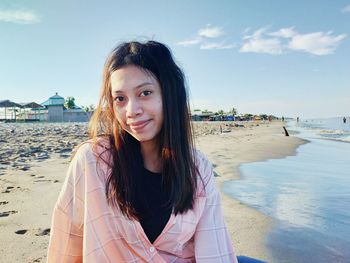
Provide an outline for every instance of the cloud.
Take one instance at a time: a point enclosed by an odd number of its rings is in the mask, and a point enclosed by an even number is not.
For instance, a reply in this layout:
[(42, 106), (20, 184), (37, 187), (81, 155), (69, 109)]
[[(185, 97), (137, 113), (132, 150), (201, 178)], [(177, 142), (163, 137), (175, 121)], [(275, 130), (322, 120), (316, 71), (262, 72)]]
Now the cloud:
[(196, 38), (191, 39), (178, 42), (175, 44), (177, 45), (186, 47), (196, 45), (202, 42), (202, 39), (198, 37), (194, 37)]
[(346, 37), (346, 34), (342, 34), (337, 36), (332, 36), (331, 34), (332, 32), (325, 33), (321, 32), (313, 32), (315, 33), (303, 34), (299, 34), (294, 36), (288, 45), (289, 49), (296, 50), (307, 52), (316, 55), (326, 55), (334, 53), (335, 50), (340, 41)]
[(240, 52), (251, 52), (258, 53), (277, 54), (282, 54), (282, 50), (281, 43), (278, 39), (274, 38), (269, 38), (271, 39), (253, 39), (246, 43), (241, 47)]
[(231, 49), (236, 47), (236, 45), (234, 44), (230, 44), (218, 43), (212, 42), (214, 43), (204, 43), (200, 45), (200, 49), (206, 50), (213, 49)]
[(285, 38), (290, 38), (296, 35), (297, 34), (294, 30), (294, 27), (290, 27), (288, 28), (282, 28), (279, 30), (275, 32), (269, 33), (270, 36), (280, 37)]
[(212, 26), (209, 24), (205, 27), (207, 28), (199, 29), (198, 34), (198, 36), (206, 38), (216, 38), (220, 36), (224, 35), (224, 32), (221, 27), (218, 27)]
[(281, 41), (277, 38), (264, 38), (264, 34), (267, 30), (266, 26), (257, 30), (250, 36), (247, 35), (243, 36), (243, 40), (245, 40), (245, 42), (242, 46), (240, 50), (240, 52), (246, 53), (247, 52), (259, 53), (276, 54), (281, 54), (282, 52), (282, 48)]
[(176, 43), (176, 45), (186, 47), (199, 45), (200, 50), (201, 49), (227, 49), (232, 48), (235, 46), (232, 44), (224, 44), (224, 41), (218, 42), (206, 42), (210, 39), (216, 39), (224, 35), (225, 33), (221, 27), (216, 26), (212, 26), (209, 24), (207, 24), (206, 27), (199, 29), (197, 33), (193, 38), (186, 40), (181, 41)]
[[(267, 31), (267, 27), (262, 27), (264, 28), (261, 28), (255, 31), (255, 33), (254, 31), (252, 35), (245, 35), (244, 34), (243, 39), (257, 39), (261, 37), (264, 33), (265, 32)], [(250, 29), (249, 30), (245, 30), (246, 33), (248, 33)]]
[[(272, 31), (270, 26), (266, 26), (253, 31), (252, 31), (250, 27), (245, 28), (242, 33), (242, 44), (240, 45), (239, 52), (244, 53), (260, 53), (274, 55), (278, 55), (290, 52), (304, 52), (319, 56), (333, 54), (341, 41), (345, 39), (348, 35), (344, 34), (334, 35), (333, 32), (314, 32), (302, 34), (297, 31), (294, 26), (281, 28), (276, 31)], [(225, 35), (225, 33), (221, 27), (208, 24), (203, 28), (199, 29), (197, 33), (193, 38), (181, 41), (175, 44), (177, 45), (185, 47), (195, 46), (202, 50), (217, 50), (237, 48), (238, 45), (234, 43), (228, 43), (227, 38), (221, 37)]]
[(293, 28), (295, 27), (282, 28), (274, 32), (268, 32), (268, 27), (264, 27), (257, 30), (251, 35), (245, 35), (242, 37), (243, 43), (240, 52), (248, 52), (272, 54), (274, 55), (278, 54), (282, 54), (288, 51), (301, 51), (316, 55), (326, 55), (334, 53), (334, 52), (338, 45), (346, 36), (346, 34), (342, 34), (334, 37), (331, 32), (323, 33), (325, 32), (316, 32), (304, 34), (299, 33)]
[(13, 23), (22, 24), (28, 24), (39, 23), (40, 21), (39, 17), (34, 13), (30, 11), (14, 10), (0, 10), (0, 21)]
[(346, 6), (341, 10), (341, 12), (346, 13), (350, 13), (350, 4)]

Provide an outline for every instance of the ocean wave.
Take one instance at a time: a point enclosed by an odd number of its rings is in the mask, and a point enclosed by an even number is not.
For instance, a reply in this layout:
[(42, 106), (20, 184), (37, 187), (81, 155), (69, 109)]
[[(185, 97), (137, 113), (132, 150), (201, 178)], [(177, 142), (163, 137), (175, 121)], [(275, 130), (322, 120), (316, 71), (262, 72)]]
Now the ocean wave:
[(350, 136), (346, 137), (343, 138), (339, 137), (338, 138), (336, 137), (325, 137), (321, 139), (327, 140), (341, 142), (350, 143)]
[(331, 134), (344, 136), (345, 134), (345, 136), (350, 135), (350, 131), (342, 130), (323, 130), (325, 129), (321, 130), (320, 129), (319, 134)]

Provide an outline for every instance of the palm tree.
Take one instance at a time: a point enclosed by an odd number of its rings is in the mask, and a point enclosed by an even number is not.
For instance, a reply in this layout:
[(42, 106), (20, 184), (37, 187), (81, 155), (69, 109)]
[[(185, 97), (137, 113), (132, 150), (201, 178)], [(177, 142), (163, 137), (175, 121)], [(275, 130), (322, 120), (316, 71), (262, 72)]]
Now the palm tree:
[(232, 107), (231, 112), (232, 115), (235, 116), (239, 113), (238, 112), (236, 108)]
[(67, 97), (65, 101), (65, 102), (64, 106), (68, 109), (73, 109), (75, 106), (75, 98), (73, 97)]

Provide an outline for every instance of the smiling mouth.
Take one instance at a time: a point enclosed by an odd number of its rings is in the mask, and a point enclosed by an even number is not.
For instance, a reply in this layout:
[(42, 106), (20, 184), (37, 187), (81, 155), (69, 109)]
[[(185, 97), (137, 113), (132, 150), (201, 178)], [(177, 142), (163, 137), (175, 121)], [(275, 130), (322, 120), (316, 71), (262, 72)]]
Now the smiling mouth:
[(132, 130), (136, 130), (136, 131), (141, 129), (145, 127), (151, 120), (150, 118), (150, 120), (140, 121), (128, 124), (129, 126)]

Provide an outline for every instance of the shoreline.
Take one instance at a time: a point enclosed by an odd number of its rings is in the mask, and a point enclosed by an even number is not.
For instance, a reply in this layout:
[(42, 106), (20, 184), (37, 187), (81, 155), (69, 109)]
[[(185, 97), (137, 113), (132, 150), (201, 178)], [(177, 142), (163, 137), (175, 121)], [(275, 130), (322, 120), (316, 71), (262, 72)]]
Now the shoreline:
[[(5, 143), (1, 150), (3, 154), (2, 165), (0, 172), (0, 251), (2, 258), (9, 259), (13, 262), (24, 262), (28, 263), (45, 262), (50, 230), (52, 210), (64, 181), (69, 162), (69, 149), (87, 138), (84, 124), (50, 124), (49, 126), (41, 125), (37, 128), (30, 126), (31, 132), (26, 125), (11, 127), (3, 132), (0, 137)], [(204, 153), (213, 164), (214, 170), (218, 175), (217, 183), (220, 188), (226, 181), (239, 179), (239, 164), (275, 158), (281, 158), (294, 154), (297, 146), (304, 143), (301, 139), (291, 136), (285, 138), (281, 122), (264, 123), (250, 122), (214, 122), (208, 123), (194, 122), (195, 140), (195, 146)], [(266, 234), (273, 224), (272, 219), (228, 196), (221, 191), (223, 212), (233, 241), (236, 254), (268, 260), (269, 256), (264, 244)]]
[[(212, 135), (197, 138), (196, 145), (214, 165), (214, 172), (218, 175), (217, 180), (217, 184), (220, 189), (222, 202), (222, 206), (225, 218), (234, 246), (237, 255), (243, 255), (260, 259), (272, 262), (269, 252), (265, 246), (265, 241), (268, 233), (273, 227), (275, 223), (274, 219), (246, 205), (224, 193), (222, 190), (223, 185), (230, 180), (240, 180), (241, 176), (239, 172), (239, 165), (272, 159), (284, 158), (296, 154), (296, 149), (301, 145), (308, 142), (293, 136), (285, 137), (283, 129), (283, 123), (279, 122), (274, 122), (270, 123), (259, 123), (258, 125), (251, 123), (244, 129), (236, 129), (229, 133), (223, 134), (220, 139), (213, 140)], [(226, 157), (221, 153), (226, 152)]]

